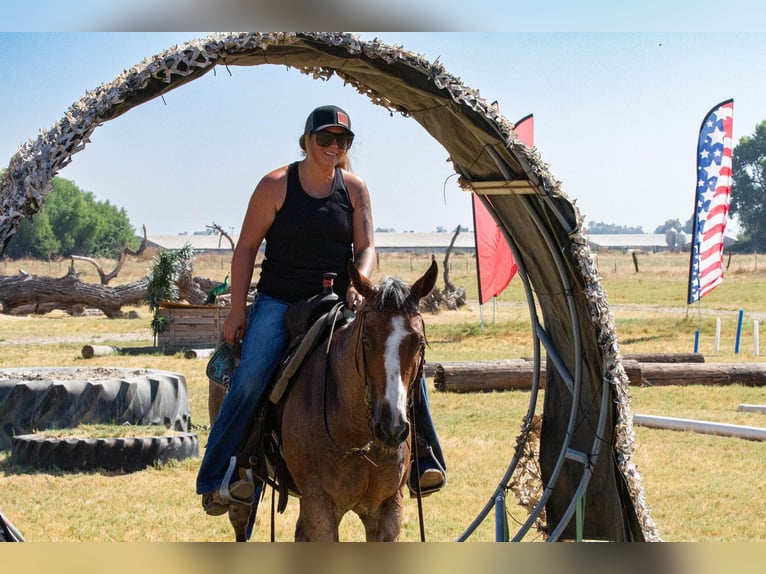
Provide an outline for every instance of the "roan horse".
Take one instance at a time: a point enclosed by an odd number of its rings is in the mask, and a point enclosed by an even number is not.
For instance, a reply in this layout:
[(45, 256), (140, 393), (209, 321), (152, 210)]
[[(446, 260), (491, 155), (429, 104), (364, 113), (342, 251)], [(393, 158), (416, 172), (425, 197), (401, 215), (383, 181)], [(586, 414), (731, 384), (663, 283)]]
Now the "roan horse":
[[(407, 416), (410, 393), (417, 390), (423, 366), (425, 343), (424, 321), (419, 312), (419, 300), (432, 292), (437, 276), (437, 264), (433, 262), (427, 272), (409, 287), (398, 279), (384, 279), (376, 287), (350, 264), (349, 270), (352, 283), (366, 300), (352, 322), (334, 331), (330, 345), (321, 342), (308, 357), (293, 382), (288, 395), (277, 409), (283, 457), (300, 495), (300, 509), (295, 531), (295, 541), (339, 541), (339, 522), (351, 510), (361, 518), (368, 541), (396, 541), (399, 537), (404, 513), (403, 490), (409, 474), (411, 426)], [(232, 504), (229, 516), (239, 541), (243, 539), (245, 509)]]

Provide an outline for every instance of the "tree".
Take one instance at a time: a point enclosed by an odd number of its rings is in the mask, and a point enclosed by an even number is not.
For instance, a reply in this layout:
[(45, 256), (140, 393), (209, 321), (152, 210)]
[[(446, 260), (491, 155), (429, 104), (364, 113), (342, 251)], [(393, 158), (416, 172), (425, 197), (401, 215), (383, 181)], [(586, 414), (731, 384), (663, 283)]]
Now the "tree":
[(588, 223), (587, 227), (589, 234), (643, 234), (644, 232), (642, 227), (633, 227), (614, 224), (610, 224), (602, 222), (594, 222), (592, 223)]
[(682, 230), (682, 224), (678, 218), (666, 220), (664, 224), (657, 227), (654, 232), (656, 234), (662, 234), (667, 232), (672, 229), (678, 232)]
[(92, 193), (83, 191), (71, 181), (57, 177), (52, 180), (53, 191), (33, 219), (23, 220), (5, 250), (5, 255), (12, 258), (29, 257), (45, 259), (75, 255), (97, 256), (117, 256), (126, 244), (135, 247), (137, 241), (135, 232), (124, 209), (118, 208), (107, 201), (97, 201)]
[(755, 250), (766, 251), (766, 120), (756, 126), (753, 136), (743, 136), (733, 150), (733, 174), (732, 195), (730, 209), (731, 214), (737, 216), (741, 229), (740, 243)]
[(164, 250), (158, 253), (152, 264), (145, 299), (153, 316), (151, 323), (151, 327), (154, 335), (155, 345), (159, 334), (165, 331), (167, 327), (167, 318), (158, 314), (163, 301), (177, 301), (180, 293), (179, 284), (180, 280), (191, 275), (194, 253), (191, 247), (187, 242), (182, 249), (175, 251)]

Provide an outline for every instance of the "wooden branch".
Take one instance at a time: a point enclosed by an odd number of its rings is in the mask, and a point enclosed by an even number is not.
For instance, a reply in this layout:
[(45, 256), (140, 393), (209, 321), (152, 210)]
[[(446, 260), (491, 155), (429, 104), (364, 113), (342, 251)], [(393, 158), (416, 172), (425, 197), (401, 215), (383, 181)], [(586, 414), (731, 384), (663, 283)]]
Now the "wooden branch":
[[(212, 223), (214, 224), (206, 226), (206, 228), (216, 231), (220, 235), (228, 240), (231, 246), (232, 252), (235, 248), (235, 243), (231, 236), (227, 232), (223, 230), (223, 228), (214, 222)], [(219, 248), (220, 246), (220, 239), (219, 241)]]
[(452, 292), (456, 291), (455, 285), (451, 283), (449, 277), (449, 258), (455, 242), (460, 232), (460, 224), (456, 228), (449, 245), (446, 251), (443, 266), (443, 274), (445, 285), (445, 292)]
[(130, 249), (127, 245), (123, 248), (123, 253), (136, 257), (143, 255), (148, 243), (146, 226), (144, 225), (142, 226), (143, 234), (143, 238), (141, 243), (138, 249), (134, 251)]
[(143, 225), (143, 239), (141, 244), (137, 250), (131, 250), (126, 243), (121, 253), (116, 266), (113, 271), (108, 274), (105, 273), (101, 265), (94, 259), (85, 256), (73, 255), (71, 257), (70, 273), (74, 273), (74, 261), (77, 260), (90, 263), (95, 266), (99, 275), (101, 284), (106, 285), (119, 274), (126, 260), (128, 255), (137, 256), (142, 255), (146, 248), (148, 242), (147, 237), (146, 227)]

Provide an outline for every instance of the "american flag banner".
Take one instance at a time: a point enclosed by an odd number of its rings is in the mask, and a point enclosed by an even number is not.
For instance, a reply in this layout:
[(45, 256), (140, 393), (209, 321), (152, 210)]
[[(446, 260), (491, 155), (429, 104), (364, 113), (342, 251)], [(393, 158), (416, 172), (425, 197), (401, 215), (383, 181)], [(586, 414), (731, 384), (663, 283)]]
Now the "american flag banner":
[(731, 197), (733, 98), (716, 105), (705, 117), (700, 128), (697, 151), (697, 180), (694, 209), (688, 296), (688, 305), (700, 299), (723, 281), (723, 259), (724, 235)]

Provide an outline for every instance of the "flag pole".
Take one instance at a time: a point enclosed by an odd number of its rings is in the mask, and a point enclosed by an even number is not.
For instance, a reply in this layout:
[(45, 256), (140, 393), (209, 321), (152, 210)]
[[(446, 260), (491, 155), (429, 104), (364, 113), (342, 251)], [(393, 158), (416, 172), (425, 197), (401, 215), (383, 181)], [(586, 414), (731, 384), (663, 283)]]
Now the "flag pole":
[(477, 281), (480, 316), (480, 326), (482, 334), (484, 333), (483, 304), (482, 292), (481, 273), (479, 257), (479, 247), (478, 230), (476, 214), (476, 207), (475, 203), (477, 199), (473, 193), (471, 199), (473, 224), (474, 230), (474, 237)]

